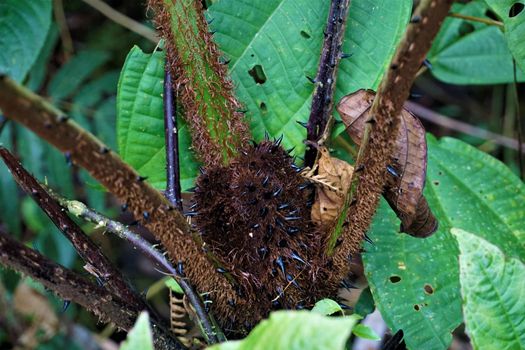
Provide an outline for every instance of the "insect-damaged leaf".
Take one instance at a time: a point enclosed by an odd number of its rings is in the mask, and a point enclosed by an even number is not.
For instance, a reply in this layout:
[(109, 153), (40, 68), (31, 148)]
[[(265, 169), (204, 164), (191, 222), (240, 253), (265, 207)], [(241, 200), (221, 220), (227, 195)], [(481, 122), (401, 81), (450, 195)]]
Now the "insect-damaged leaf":
[[(391, 161), (387, 168), (387, 180), (384, 191), (384, 196), (403, 223), (400, 230), (416, 237), (426, 237), (433, 233), (437, 230), (438, 223), (430, 210), (427, 202), (422, 193), (425, 184), (427, 161), (427, 146), (425, 136), (425, 131), (419, 120), (407, 110), (403, 110), (401, 114), (401, 124), (396, 138), (395, 147)], [(374, 92), (367, 90), (360, 90), (356, 92), (345, 96), (336, 107), (338, 111), (349, 135), (356, 144), (360, 144), (368, 117), (370, 108), (375, 96)]]

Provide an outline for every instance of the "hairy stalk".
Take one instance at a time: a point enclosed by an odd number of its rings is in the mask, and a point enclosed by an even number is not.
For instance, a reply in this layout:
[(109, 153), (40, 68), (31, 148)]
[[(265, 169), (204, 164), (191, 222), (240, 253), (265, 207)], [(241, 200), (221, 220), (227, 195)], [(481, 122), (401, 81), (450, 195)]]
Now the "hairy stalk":
[(387, 72), (383, 78), (375, 97), (359, 151), (349, 191), (339, 217), (336, 223), (327, 246), (327, 254), (333, 254), (337, 240), (341, 235), (343, 242), (335, 252), (334, 261), (343, 266), (347, 263), (348, 256), (359, 250), (359, 242), (364, 236), (370, 225), (384, 187), (386, 171), (394, 146), (396, 133), (400, 123), (399, 116), (420, 66), (425, 58), (433, 40), (450, 9), (453, 0), (422, 0), (416, 9), (407, 30), (398, 47)]
[(42, 98), (6, 77), (0, 77), (0, 108), (6, 117), (22, 124), (62, 152), (69, 152), (73, 163), (84, 168), (97, 180), (131, 209), (135, 217), (147, 227), (163, 245), (171, 261), (184, 263), (186, 275), (199, 292), (211, 292), (215, 305), (220, 305), (224, 308), (228, 308), (228, 300), (238, 300), (238, 296), (226, 278), (218, 272), (208, 259), (207, 252), (203, 251), (199, 235), (192, 235), (190, 227), (183, 215), (172, 207), (166, 198), (151, 186), (134, 170), (96, 138)]
[[(315, 88), (312, 100), (311, 110), (307, 127), (307, 140), (313, 142), (319, 142), (323, 135), (329, 134), (332, 121), (333, 102), (336, 83), (338, 66), (342, 56), (341, 51), (346, 25), (350, 0), (332, 0), (327, 21), (325, 32), (325, 36), (321, 53), (318, 71), (315, 80)], [(314, 147), (309, 147), (305, 153), (305, 165), (312, 168), (317, 156), (317, 149)]]
[(181, 273), (181, 271), (177, 271), (164, 255), (143, 238), (139, 235), (133, 232), (125, 225), (117, 221), (112, 220), (89, 208), (83, 203), (73, 200), (69, 200), (54, 193), (51, 193), (52, 197), (59, 202), (62, 207), (75, 216), (97, 225), (97, 227), (104, 227), (106, 231), (112, 233), (129, 242), (150, 260), (162, 268), (179, 283), (190, 303), (194, 308), (199, 321), (203, 328), (207, 339), (210, 344), (217, 343), (216, 333), (205, 311), (199, 296), (193, 289), (189, 282)]
[(27, 194), (31, 196), (52, 221), (55, 225), (71, 242), (80, 256), (89, 266), (87, 270), (103, 281), (106, 289), (134, 307), (138, 309), (145, 309), (146, 305), (132, 289), (124, 279), (120, 272), (104, 254), (96, 244), (82, 231), (80, 227), (63, 212), (60, 206), (44, 189), (32, 175), (30, 175), (8, 150), (4, 147), (0, 147), (0, 155), (18, 184)]
[[(2, 265), (29, 276), (42, 284), (63, 299), (75, 302), (94, 314), (103, 322), (113, 322), (119, 329), (130, 330), (142, 309), (134, 307), (128, 302), (115, 295), (106, 289), (92, 282), (88, 279), (50, 260), (39, 253), (14, 240), (6, 232), (0, 231), (0, 261)], [(176, 349), (180, 350), (187, 349), (174, 338), (152, 315), (151, 322), (154, 342), (157, 349)]]
[(166, 156), (166, 197), (179, 211), (183, 210), (181, 194), (179, 156), (177, 118), (177, 113), (176, 98), (174, 92), (169, 66), (166, 64), (166, 69), (163, 89), (164, 109), (165, 140)]
[(248, 127), (240, 110), (240, 104), (233, 95), (233, 85), (227, 76), (226, 60), (221, 57), (208, 29), (200, 1), (164, 0), (149, 0), (149, 5), (155, 12), (155, 23), (166, 41), (167, 57), (174, 79), (174, 87), (179, 94), (178, 98), (185, 111), (185, 118), (191, 131), (193, 148), (197, 156), (206, 166), (228, 164), (230, 160), (238, 154), (239, 150), (246, 146), (250, 138)]

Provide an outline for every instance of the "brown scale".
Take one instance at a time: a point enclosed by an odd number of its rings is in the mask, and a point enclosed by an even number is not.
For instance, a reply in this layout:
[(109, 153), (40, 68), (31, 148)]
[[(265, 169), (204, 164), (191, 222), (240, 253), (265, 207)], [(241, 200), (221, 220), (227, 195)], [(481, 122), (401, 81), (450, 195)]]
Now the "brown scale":
[(226, 167), (207, 168), (198, 179), (195, 191), (193, 221), (210, 251), (218, 257), (239, 283), (241, 296), (257, 303), (261, 313), (254, 316), (254, 321), (265, 316), (272, 309), (311, 307), (318, 297), (333, 295), (337, 288), (328, 271), (329, 261), (324, 259), (320, 253), (323, 236), (310, 221), (311, 187), (299, 174), (291, 156), (279, 146), (280, 140), (273, 142), (267, 141), (249, 147)]

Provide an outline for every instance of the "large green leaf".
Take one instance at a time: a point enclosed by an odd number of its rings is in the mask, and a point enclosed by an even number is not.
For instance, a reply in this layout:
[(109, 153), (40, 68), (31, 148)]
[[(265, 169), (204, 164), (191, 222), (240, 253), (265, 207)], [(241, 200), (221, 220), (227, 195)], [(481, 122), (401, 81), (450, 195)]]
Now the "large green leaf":
[[(284, 134), (284, 144), (287, 148), (294, 146), (298, 152), (304, 149), (305, 130), (296, 121), (305, 121), (308, 117), (313, 86), (305, 76), (315, 77), (323, 38), (323, 30), (326, 23), (329, 1), (309, 0), (219, 0), (211, 6), (208, 13), (216, 41), (230, 61), (229, 66), (232, 78), (235, 83), (237, 95), (247, 108), (254, 139), (262, 139), (266, 130), (274, 137)], [(336, 95), (337, 100), (346, 94), (361, 88), (376, 88), (404, 30), (411, 10), (412, 0), (352, 0), (343, 51), (352, 54), (351, 58), (342, 60), (338, 75)]]
[(259, 323), (246, 338), (240, 341), (233, 341), (220, 344), (209, 348), (211, 350), (264, 350), (268, 349), (279, 350), (323, 350), (327, 349), (338, 350), (343, 350), (353, 328), (360, 317), (355, 315), (343, 317), (329, 317), (321, 315), (317, 313), (306, 311), (278, 311), (270, 314), (270, 318)]
[(514, 0), (485, 0), (486, 2), (501, 19), (503, 21), (505, 30), (505, 35), (510, 49), (518, 65), (522, 71), (525, 71), (525, 13), (524, 7), (525, 3), (523, 0), (518, 1)]
[[(164, 54), (160, 50), (150, 54), (143, 53), (138, 47), (134, 47), (130, 52), (123, 67), (119, 81), (117, 99), (117, 139), (120, 153), (123, 159), (136, 169), (143, 176), (147, 176), (150, 183), (158, 188), (165, 188), (165, 179), (166, 175), (165, 166), (165, 143), (162, 94), (164, 73)], [(190, 150), (191, 139), (182, 118), (178, 118), (179, 127), (178, 132), (179, 140), (181, 185), (183, 190), (193, 186), (198, 166), (194, 159)]]
[(147, 312), (142, 312), (139, 316), (133, 328), (129, 332), (126, 340), (121, 344), (120, 350), (154, 350), (152, 332), (149, 323), (149, 317)]
[(81, 84), (91, 76), (95, 70), (99, 68), (108, 61), (110, 57), (109, 54), (103, 51), (91, 50), (86, 50), (80, 52), (69, 61), (54, 75), (49, 84), (48, 89), (48, 93), (52, 98), (54, 100), (59, 101), (67, 98), (74, 94)]
[(403, 329), (409, 349), (446, 349), (452, 338), (450, 332), (461, 323), (462, 319), (459, 288), (458, 251), (455, 240), (449, 232), (452, 227), (473, 231), (495, 244), (507, 254), (525, 260), (525, 186), (508, 168), (492, 157), (458, 140), (447, 138), (438, 141), (428, 136), (429, 158), (425, 195), (440, 224), (438, 232), (426, 239), (419, 239), (399, 233), (399, 221), (386, 204), (382, 203), (372, 227), (370, 235), (375, 244), (365, 244), (364, 264), (371, 290), (377, 305), (388, 325), (395, 331)]
[(43, 45), (51, 23), (51, 18), (52, 0), (2, 0), (0, 4), (0, 74), (6, 74), (16, 81), (22, 81), (37, 58), (40, 51)]
[[(513, 70), (512, 55), (506, 43), (504, 34), (498, 27), (456, 18), (447, 18), (436, 38), (429, 53), (428, 58), (432, 64), (432, 74), (438, 79), (448, 83), (457, 84), (489, 84), (508, 83), (513, 81)], [(488, 18), (486, 14), (488, 9), (487, 5), (481, 1), (474, 1), (467, 4), (455, 4), (452, 11), (459, 14), (482, 18)], [(519, 75), (519, 81), (525, 80), (525, 76), (520, 70)]]
[(459, 261), (461, 289), (466, 326), (473, 345), (474, 349), (496, 349), (500, 350), (525, 349), (525, 264), (517, 259), (509, 258), (497, 247), (473, 234), (457, 229), (451, 231), (457, 239), (460, 251)]

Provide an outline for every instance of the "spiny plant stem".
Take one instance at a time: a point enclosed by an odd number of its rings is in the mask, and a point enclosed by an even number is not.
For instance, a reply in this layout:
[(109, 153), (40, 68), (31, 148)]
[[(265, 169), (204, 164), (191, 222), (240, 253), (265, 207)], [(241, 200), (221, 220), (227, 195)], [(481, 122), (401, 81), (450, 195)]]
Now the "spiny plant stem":
[[(0, 229), (0, 261), (2, 265), (29, 276), (40, 283), (63, 299), (77, 303), (97, 316), (103, 322), (111, 322), (121, 329), (127, 330), (131, 329), (141, 309), (131, 305), (126, 301), (115, 295), (103, 287), (96, 284), (86, 278), (50, 260), (36, 251), (15, 240)], [(157, 321), (154, 315), (150, 315), (154, 341), (156, 349), (173, 349), (182, 350), (186, 349), (176, 338), (171, 336), (164, 326)]]
[(169, 64), (166, 64), (166, 70), (163, 88), (164, 110), (165, 137), (166, 159), (166, 180), (167, 185), (165, 194), (168, 200), (179, 210), (183, 210), (181, 194), (180, 179), (179, 153), (177, 119), (177, 102), (175, 97)]
[(228, 299), (235, 296), (236, 292), (226, 278), (216, 270), (208, 258), (207, 253), (202, 250), (202, 242), (197, 234), (193, 235), (189, 225), (180, 211), (174, 209), (167, 199), (150, 185), (134, 170), (120, 159), (118, 155), (110, 150), (92, 134), (85, 130), (41, 97), (13, 81), (5, 76), (0, 76), (0, 108), (7, 118), (22, 124), (62, 152), (69, 152), (73, 163), (84, 168), (123, 203), (127, 204), (133, 215), (147, 227), (164, 246), (171, 261), (184, 263), (186, 274), (199, 292), (215, 290), (214, 305), (220, 304), (228, 308)]
[[(315, 80), (315, 88), (312, 100), (311, 111), (307, 125), (307, 140), (315, 143), (319, 142), (321, 137), (329, 132), (332, 121), (333, 102), (336, 83), (338, 66), (341, 58), (341, 51), (346, 25), (350, 0), (332, 0), (331, 3), (325, 31), (325, 36), (321, 53), (318, 71)], [(317, 151), (315, 147), (309, 147), (305, 153), (305, 165), (312, 168), (317, 156)]]
[(190, 303), (194, 308), (197, 316), (204, 330), (206, 338), (210, 344), (218, 342), (215, 332), (205, 310), (199, 295), (195, 292), (187, 279), (176, 269), (173, 266), (163, 254), (155, 248), (141, 236), (133, 232), (125, 225), (117, 221), (112, 220), (89, 208), (83, 203), (73, 200), (69, 200), (54, 193), (50, 192), (53, 198), (58, 201), (62, 207), (75, 216), (97, 225), (97, 227), (103, 227), (108, 231), (129, 242), (133, 245), (150, 260), (162, 268), (179, 283)]
[(394, 148), (395, 135), (399, 126), (399, 116), (420, 66), (425, 58), (434, 38), (451, 7), (453, 0), (422, 0), (417, 8), (392, 60), (388, 70), (382, 80), (371, 108), (370, 114), (359, 151), (349, 191), (345, 199), (344, 205), (334, 228), (327, 246), (327, 254), (332, 255), (338, 237), (342, 236), (343, 242), (335, 253), (334, 260), (346, 261), (350, 255), (360, 250), (356, 238), (362, 238), (368, 229), (377, 207), (384, 187), (387, 166)]
[(104, 282), (106, 289), (131, 305), (139, 309), (145, 309), (146, 305), (127, 283), (121, 274), (112, 263), (92, 240), (82, 231), (78, 225), (65, 214), (60, 206), (44, 189), (33, 176), (29, 174), (10, 152), (5, 147), (0, 147), (0, 155), (18, 184), (27, 194), (31, 196), (57, 227), (71, 242), (80, 256), (89, 266), (88, 271)]

